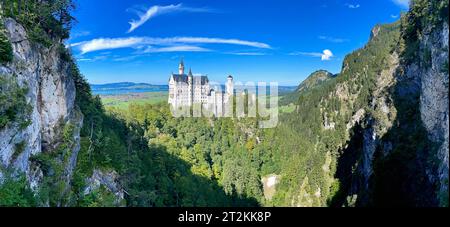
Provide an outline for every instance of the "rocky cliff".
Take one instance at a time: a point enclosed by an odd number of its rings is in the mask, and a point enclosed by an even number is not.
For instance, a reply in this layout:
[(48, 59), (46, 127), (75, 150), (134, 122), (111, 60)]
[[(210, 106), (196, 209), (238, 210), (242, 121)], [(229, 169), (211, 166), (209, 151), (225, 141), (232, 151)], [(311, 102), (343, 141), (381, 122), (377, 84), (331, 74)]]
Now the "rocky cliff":
[[(43, 176), (42, 170), (31, 162), (33, 156), (45, 152), (49, 152), (55, 149), (62, 142), (61, 138), (64, 126), (68, 124), (74, 125), (73, 135), (74, 143), (65, 152), (72, 154), (66, 166), (67, 177), (69, 178), (76, 162), (77, 153), (79, 149), (78, 132), (82, 122), (82, 116), (74, 104), (75, 98), (75, 88), (73, 79), (70, 73), (69, 64), (62, 59), (58, 44), (49, 48), (42, 48), (31, 42), (28, 38), (25, 29), (13, 19), (4, 19), (4, 25), (13, 49), (13, 61), (0, 66), (1, 77), (10, 78), (18, 82), (19, 86), (27, 88), (26, 99), (28, 104), (33, 108), (27, 117), (30, 123), (24, 129), (16, 122), (10, 123), (0, 130), (0, 156), (3, 169), (14, 169), (25, 174), (33, 188), (37, 187)], [(24, 145), (19, 154), (12, 155), (16, 152), (16, 144), (20, 143)]]
[[(33, 192), (38, 206), (68, 206), (76, 204), (77, 200), (74, 196), (73, 179), (81, 144), (80, 132), (83, 126), (84, 115), (76, 103), (77, 90), (76, 84), (80, 79), (79, 73), (70, 56), (62, 43), (54, 40), (52, 45), (46, 47), (29, 39), (27, 31), (21, 24), (10, 18), (0, 18), (5, 35), (12, 48), (12, 60), (0, 64), (1, 101), (7, 103), (0, 110), (2, 117), (0, 126), (0, 184), (7, 179), (16, 179), (24, 175), (27, 183)], [(123, 205), (124, 198), (122, 189), (117, 182), (115, 172), (106, 170), (101, 171), (94, 169), (91, 176), (85, 176), (80, 190), (85, 190), (86, 197), (92, 191), (99, 190), (100, 186), (114, 195), (115, 205)]]
[[(331, 185), (330, 190), (322, 188), (319, 205), (345, 206), (448, 206), (448, 130), (449, 126), (448, 111), (448, 1), (433, 1), (415, 0), (411, 6), (411, 10), (395, 23), (375, 26), (370, 33), (368, 44), (346, 56), (340, 73), (334, 77), (324, 75), (327, 79), (299, 92), (296, 99), (298, 107), (295, 116), (289, 116), (289, 121), (303, 123), (297, 128), (298, 134), (317, 142), (313, 153), (322, 155), (322, 162), (332, 157), (330, 171), (322, 173), (310, 171), (302, 178), (309, 179), (311, 185), (320, 185), (319, 179)], [(314, 190), (302, 186), (293, 193), (293, 198), (315, 194)], [(310, 203), (299, 202), (298, 206), (310, 206)], [(325, 203), (322, 197), (328, 194), (330, 198)], [(315, 81), (315, 74), (305, 81)], [(310, 154), (303, 150), (303, 157)]]
[(429, 174), (430, 180), (436, 180), (439, 188), (439, 198), (448, 194), (449, 153), (449, 74), (448, 70), (449, 48), (449, 30), (448, 21), (436, 27), (427, 26), (419, 47), (420, 53), (418, 57), (425, 63), (421, 65), (417, 63), (408, 64), (405, 68), (408, 77), (416, 78), (420, 83), (420, 117), (431, 141), (436, 144), (436, 163), (438, 168), (437, 175)]
[[(369, 71), (374, 72), (373, 83), (364, 83), (368, 88), (368, 98), (360, 109), (353, 106), (347, 106), (353, 113), (346, 127), (350, 136), (344, 146), (338, 162), (337, 176), (343, 183), (343, 190), (346, 191), (347, 199), (341, 200), (340, 204), (365, 206), (369, 205), (382, 206), (448, 206), (448, 131), (449, 127), (448, 110), (448, 23), (445, 14), (439, 14), (441, 9), (448, 9), (448, 2), (433, 2), (427, 5), (420, 1), (415, 1), (410, 12), (398, 23), (390, 28), (377, 26), (372, 31), (369, 44), (355, 55), (360, 56), (370, 51), (370, 45), (380, 39), (384, 40), (388, 37), (394, 37), (396, 46), (388, 47), (381, 65), (365, 65), (361, 69), (355, 70), (357, 62), (345, 61), (343, 71), (352, 70), (350, 79), (337, 84), (336, 94), (342, 102), (355, 102), (361, 95), (362, 89), (357, 90), (358, 96), (354, 96), (355, 92), (350, 92), (348, 88), (351, 80), (361, 77)], [(375, 52), (374, 58), (384, 55), (380, 52)], [(331, 115), (326, 108), (323, 115)], [(419, 17), (416, 12), (426, 12)]]

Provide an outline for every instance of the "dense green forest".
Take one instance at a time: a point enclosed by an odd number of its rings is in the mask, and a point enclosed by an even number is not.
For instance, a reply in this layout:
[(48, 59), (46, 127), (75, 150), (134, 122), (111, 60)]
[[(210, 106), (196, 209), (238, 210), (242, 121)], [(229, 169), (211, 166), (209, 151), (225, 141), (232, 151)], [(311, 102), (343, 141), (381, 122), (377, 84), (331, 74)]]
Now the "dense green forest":
[[(84, 119), (80, 134), (81, 146), (73, 178), (70, 182), (70, 190), (66, 190), (62, 168), (63, 162), (55, 161), (56, 157), (67, 159), (64, 149), (73, 145), (73, 124), (63, 125), (63, 141), (56, 150), (33, 156), (33, 162), (44, 170), (45, 181), (37, 193), (31, 192), (24, 178), (8, 179), (0, 186), (0, 206), (34, 206), (38, 205), (61, 206), (300, 206), (356, 206), (356, 198), (348, 197), (350, 191), (348, 175), (355, 172), (351, 163), (346, 169), (338, 163), (350, 153), (357, 129), (349, 131), (347, 127), (358, 110), (364, 110), (368, 119), (384, 119), (372, 107), (370, 102), (377, 87), (377, 76), (389, 67), (392, 53), (400, 51), (408, 61), (417, 50), (411, 49), (423, 23), (439, 23), (448, 18), (448, 2), (428, 4), (421, 0), (399, 21), (392, 24), (376, 26), (377, 34), (370, 38), (368, 44), (345, 57), (342, 72), (335, 76), (323, 71), (315, 72), (295, 93), (288, 96), (282, 103), (295, 105), (295, 111), (281, 114), (278, 127), (270, 129), (259, 129), (257, 118), (173, 118), (167, 104), (131, 104), (126, 108), (105, 108), (99, 96), (94, 96), (88, 83), (81, 74), (72, 55), (60, 41), (68, 38), (74, 18), (69, 13), (75, 7), (71, 0), (42, 1), (38, 4), (34, 1), (5, 0), (4, 17), (13, 17), (27, 29), (33, 42), (44, 47), (59, 44), (61, 57), (71, 64), (71, 72), (76, 88), (76, 104), (81, 111)], [(377, 161), (376, 169), (399, 167), (400, 171), (411, 170), (401, 159), (411, 159), (417, 153), (408, 153), (424, 146), (425, 137), (423, 128), (410, 126), (386, 133), (385, 137), (397, 142), (392, 159)], [(102, 187), (88, 194), (84, 193), (86, 182), (96, 168), (118, 172), (120, 185), (125, 193), (125, 199), (118, 204), (113, 193)], [(0, 103), (11, 103), (0, 117), (0, 129), (7, 121), (14, 120), (15, 111), (23, 111), (23, 91), (13, 86), (7, 86), (14, 91), (14, 96), (0, 96)], [(378, 183), (373, 196), (379, 199), (379, 203), (368, 201), (372, 205), (386, 205), (385, 180), (394, 181), (403, 176), (389, 175), (381, 169), (375, 179)], [(410, 104), (399, 106), (398, 111), (403, 114), (397, 121), (418, 121), (418, 113), (409, 105), (417, 105), (417, 97), (401, 102)], [(268, 199), (264, 196), (263, 177), (274, 174), (281, 179), (272, 198)], [(0, 29), (0, 62), (11, 62), (11, 48)], [(432, 6), (434, 14), (425, 14), (420, 10)], [(0, 79), (1, 85), (12, 82)], [(364, 127), (366, 120), (356, 127)], [(400, 196), (400, 191), (392, 196)]]

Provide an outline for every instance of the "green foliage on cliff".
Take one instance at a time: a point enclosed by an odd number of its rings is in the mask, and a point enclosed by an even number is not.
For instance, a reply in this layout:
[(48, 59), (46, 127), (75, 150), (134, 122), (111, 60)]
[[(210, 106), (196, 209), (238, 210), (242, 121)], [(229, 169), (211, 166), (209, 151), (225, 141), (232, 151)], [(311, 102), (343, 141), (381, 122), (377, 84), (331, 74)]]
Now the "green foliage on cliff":
[(103, 186), (100, 186), (100, 188), (86, 195), (82, 199), (78, 201), (78, 205), (82, 207), (114, 207), (118, 205), (115, 202), (115, 196), (110, 192)]
[(43, 171), (44, 177), (39, 187), (37, 195), (37, 200), (42, 204), (47, 204), (51, 206), (61, 206), (67, 203), (70, 198), (70, 185), (68, 185), (69, 180), (68, 180), (66, 175), (68, 170), (69, 162), (69, 158), (73, 149), (74, 143), (73, 134), (74, 126), (69, 123), (68, 124), (58, 126), (63, 129), (61, 135), (60, 141), (55, 148), (38, 154), (31, 157), (32, 164), (38, 166)]
[(26, 142), (27, 141), (22, 141), (20, 142), (15, 144), (14, 154), (13, 152), (11, 159), (14, 160), (25, 150)]
[(8, 175), (2, 175), (2, 183), (0, 186), (0, 207), (33, 207), (38, 205), (33, 193), (28, 184), (26, 180), (25, 176), (22, 175), (18, 177), (11, 177), (10, 173), (1, 172)]
[(75, 7), (74, 3), (70, 0), (6, 0), (1, 2), (2, 6), (2, 16), (6, 18), (7, 17), (13, 18), (26, 28), (29, 38), (36, 43), (42, 44), (43, 46), (48, 47), (55, 43), (68, 38), (74, 19), (70, 13)]
[(16, 78), (4, 75), (0, 75), (0, 129), (4, 128), (10, 123), (15, 122), (19, 124), (22, 129), (29, 125), (29, 115), (32, 109), (30, 105), (27, 102), (25, 96), (29, 89), (20, 87), (17, 82)]
[(13, 57), (12, 48), (11, 44), (8, 39), (5, 33), (3, 26), (3, 23), (0, 19), (0, 64), (6, 63), (12, 61)]
[(402, 36), (403, 40), (402, 45), (399, 46), (402, 53), (403, 58), (407, 63), (416, 60), (419, 52), (419, 42), (421, 41), (424, 34), (428, 33), (436, 27), (440, 26), (444, 22), (448, 22), (449, 18), (449, 0), (414, 0), (409, 11), (406, 15), (402, 16)]

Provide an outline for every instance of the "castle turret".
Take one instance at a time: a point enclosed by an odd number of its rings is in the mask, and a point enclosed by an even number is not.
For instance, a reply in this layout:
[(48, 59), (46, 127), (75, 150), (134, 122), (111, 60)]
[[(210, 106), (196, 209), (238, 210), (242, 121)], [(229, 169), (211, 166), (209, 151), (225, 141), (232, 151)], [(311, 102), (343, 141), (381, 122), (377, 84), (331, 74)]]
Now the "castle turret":
[(234, 88), (233, 77), (230, 75), (227, 77), (226, 90), (227, 95), (234, 95)]
[[(194, 100), (194, 91), (195, 93), (194, 88), (194, 77), (193, 77), (191, 69), (190, 69), (187, 77), (188, 83), (188, 91), (189, 105), (191, 106), (193, 104)], [(183, 70), (184, 72), (184, 68), (183, 66)]]
[(179, 73), (180, 75), (184, 74), (184, 62), (182, 58), (179, 65)]
[(188, 79), (188, 84), (192, 85), (193, 83), (193, 75), (191, 69), (190, 69), (187, 77)]

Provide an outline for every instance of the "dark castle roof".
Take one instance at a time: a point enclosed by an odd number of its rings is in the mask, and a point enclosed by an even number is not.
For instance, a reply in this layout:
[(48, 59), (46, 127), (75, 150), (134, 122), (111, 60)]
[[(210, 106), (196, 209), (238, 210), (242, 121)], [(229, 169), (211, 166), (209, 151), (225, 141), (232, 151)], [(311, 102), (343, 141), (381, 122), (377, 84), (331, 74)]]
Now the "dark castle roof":
[(175, 82), (186, 82), (187, 84), (188, 80), (188, 76), (185, 74), (172, 74), (172, 76)]
[[(193, 78), (193, 83), (196, 85), (204, 85), (210, 82), (207, 76), (192, 76)], [(188, 83), (188, 78), (189, 76), (185, 74), (172, 74), (172, 76), (175, 82), (179, 82)]]
[(209, 81), (209, 80), (207, 76), (194, 76), (193, 79), (194, 80), (194, 84), (199, 84), (204, 85), (210, 82)]

